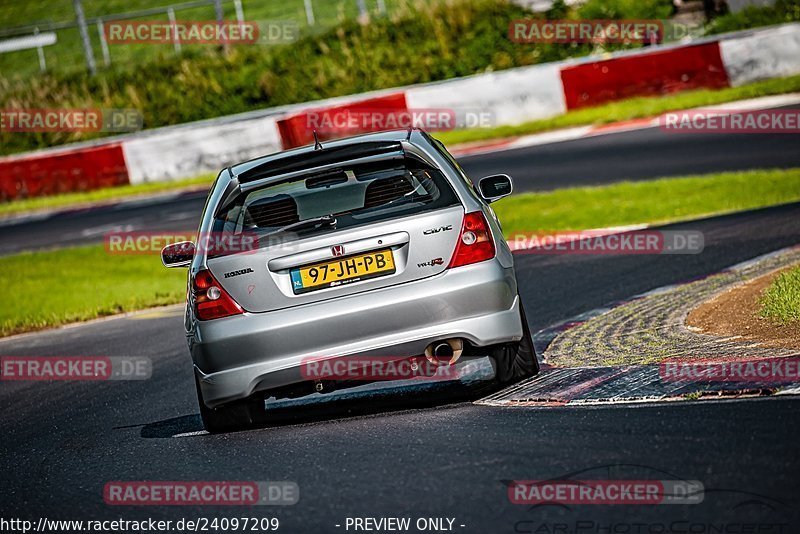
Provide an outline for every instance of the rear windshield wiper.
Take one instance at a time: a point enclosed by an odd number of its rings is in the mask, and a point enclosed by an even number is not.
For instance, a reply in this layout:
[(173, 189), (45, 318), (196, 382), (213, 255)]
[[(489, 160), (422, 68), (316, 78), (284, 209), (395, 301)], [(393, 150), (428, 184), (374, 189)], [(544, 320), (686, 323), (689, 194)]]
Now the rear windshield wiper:
[(267, 234), (268, 235), (303, 229), (309, 229), (324, 226), (336, 226), (337, 218), (332, 215), (326, 215), (324, 216), (307, 219), (281, 227)]

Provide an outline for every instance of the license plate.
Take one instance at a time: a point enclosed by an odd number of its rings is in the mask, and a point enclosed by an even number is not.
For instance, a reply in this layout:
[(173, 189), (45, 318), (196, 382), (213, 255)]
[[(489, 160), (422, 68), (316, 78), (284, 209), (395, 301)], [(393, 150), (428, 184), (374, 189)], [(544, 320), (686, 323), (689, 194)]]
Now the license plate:
[(291, 277), (294, 293), (298, 294), (325, 288), (338, 286), (382, 276), (392, 274), (396, 271), (391, 249), (378, 251), (320, 263), (292, 270)]

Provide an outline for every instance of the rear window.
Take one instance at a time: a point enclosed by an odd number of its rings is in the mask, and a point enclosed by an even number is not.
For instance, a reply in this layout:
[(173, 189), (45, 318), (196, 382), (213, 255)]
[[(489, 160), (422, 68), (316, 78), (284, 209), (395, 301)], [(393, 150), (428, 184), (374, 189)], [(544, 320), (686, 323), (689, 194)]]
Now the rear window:
[(214, 221), (214, 231), (229, 234), (258, 234), (260, 246), (358, 226), (451, 206), (458, 204), (457, 197), (441, 171), (409, 158), (342, 168), (321, 173), (302, 176), (270, 184), (242, 195)]

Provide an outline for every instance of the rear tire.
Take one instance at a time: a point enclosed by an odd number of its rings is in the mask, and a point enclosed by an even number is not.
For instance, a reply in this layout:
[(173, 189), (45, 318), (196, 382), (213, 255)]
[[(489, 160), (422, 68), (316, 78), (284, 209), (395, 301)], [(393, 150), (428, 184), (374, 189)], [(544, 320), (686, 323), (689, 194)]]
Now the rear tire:
[(258, 398), (252, 397), (230, 402), (215, 408), (210, 408), (205, 404), (197, 377), (195, 375), (195, 381), (201, 418), (204, 428), (210, 433), (217, 433), (241, 430), (251, 427), (256, 421), (255, 416), (258, 412)]
[(493, 354), (497, 367), (496, 378), (501, 385), (509, 385), (538, 374), (540, 367), (523, 307), (520, 301), (520, 315), (523, 332), (522, 339), (518, 342), (506, 344), (494, 349)]

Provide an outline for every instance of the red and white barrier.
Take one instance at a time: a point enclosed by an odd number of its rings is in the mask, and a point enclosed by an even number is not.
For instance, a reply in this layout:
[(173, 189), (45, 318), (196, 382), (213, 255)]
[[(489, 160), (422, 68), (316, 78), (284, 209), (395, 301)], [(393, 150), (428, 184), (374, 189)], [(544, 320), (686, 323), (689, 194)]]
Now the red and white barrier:
[[(754, 81), (800, 74), (800, 24), (796, 23), (758, 30), (740, 32), (691, 43), (618, 52), (599, 59), (593, 57), (518, 68), (432, 83), (269, 110), (258, 115), (247, 114), (158, 129), (96, 143), (40, 151), (26, 155), (0, 158), (0, 199), (43, 195), (119, 184), (182, 179), (217, 170), (237, 162), (313, 142), (313, 116), (362, 111), (393, 113), (431, 109), (489, 113), (494, 125), (510, 125), (560, 115), (570, 110), (635, 96), (659, 95), (695, 88), (717, 88), (742, 85)], [(341, 130), (342, 136), (359, 133), (350, 126)]]
[(406, 97), (410, 109), (450, 108), (469, 111), (482, 110), (491, 111), (495, 123), (501, 125), (512, 125), (534, 120), (552, 117), (565, 113), (566, 108), (563, 90), (560, 78), (560, 63), (551, 63), (477, 75), (420, 86), (407, 88)]
[(58, 149), (0, 158), (0, 200), (12, 200), (18, 198), (44, 196), (68, 192), (89, 190), (126, 184), (130, 181), (121, 143), (116, 142), (95, 146), (77, 148), (71, 147), (62, 147)]
[(641, 96), (654, 96), (701, 88), (721, 88), (729, 86), (728, 79), (720, 54), (717, 42), (672, 48), (656, 49), (643, 53), (620, 55), (607, 60), (585, 62), (561, 68), (561, 76), (567, 109), (571, 110), (599, 105), (612, 101)]
[(800, 24), (789, 24), (779, 27), (754, 31), (736, 38), (726, 39), (719, 42), (721, 55), (731, 86), (739, 86), (756, 81), (789, 76), (800, 73)]
[(125, 141), (123, 147), (129, 171), (130, 183), (177, 180), (209, 172), (216, 172), (228, 165), (280, 150), (281, 144), (275, 117), (264, 117), (219, 124), (212, 123), (204, 126), (186, 126), (155, 131), (150, 135), (138, 136)]
[[(317, 129), (326, 133), (317, 137), (321, 140), (327, 138), (327, 134), (332, 128), (336, 130), (337, 117), (345, 117), (349, 113), (357, 114), (361, 112), (380, 113), (388, 115), (401, 113), (407, 111), (406, 96), (405, 92), (396, 92), (362, 99), (356, 101), (319, 107), (308, 108), (280, 119), (277, 122), (283, 148), (288, 149), (314, 143), (313, 132)], [(344, 122), (337, 129), (344, 134), (350, 133), (355, 134), (360, 132)], [(326, 125), (319, 125), (320, 121), (324, 121)]]

